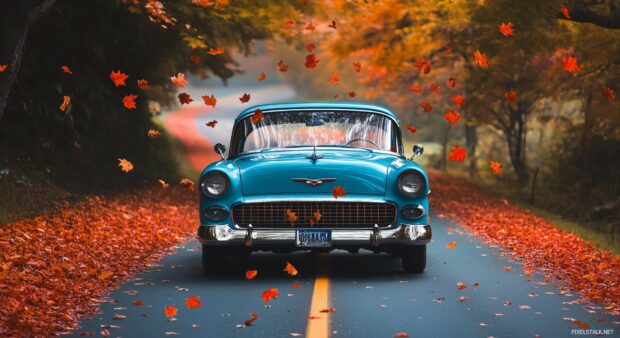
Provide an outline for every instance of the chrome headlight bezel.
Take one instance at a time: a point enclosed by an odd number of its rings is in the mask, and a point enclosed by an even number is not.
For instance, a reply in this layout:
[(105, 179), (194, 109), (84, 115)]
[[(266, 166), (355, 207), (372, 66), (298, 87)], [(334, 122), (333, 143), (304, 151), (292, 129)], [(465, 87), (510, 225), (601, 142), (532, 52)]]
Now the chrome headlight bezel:
[(227, 193), (230, 187), (230, 180), (226, 174), (218, 170), (214, 170), (206, 174), (200, 184), (201, 191), (206, 195), (212, 197), (220, 197)]
[[(399, 175), (397, 183), (398, 189), (401, 194), (407, 197), (414, 197), (422, 195), (426, 190), (426, 180), (424, 176), (420, 171), (416, 170), (406, 170)], [(411, 184), (417, 184), (418, 188), (412, 190)]]

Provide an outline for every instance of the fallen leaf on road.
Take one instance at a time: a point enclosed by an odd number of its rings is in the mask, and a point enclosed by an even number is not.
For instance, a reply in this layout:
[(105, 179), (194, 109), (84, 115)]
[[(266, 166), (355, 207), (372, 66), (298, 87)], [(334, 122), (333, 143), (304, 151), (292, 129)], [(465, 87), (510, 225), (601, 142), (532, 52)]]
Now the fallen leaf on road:
[(510, 266), (506, 266), (503, 268), (505, 272), (510, 272), (511, 271), (511, 267)]
[(252, 312), (250, 315), (250, 318), (245, 320), (244, 323), (245, 326), (251, 326), (259, 317), (256, 313)]
[(198, 308), (202, 306), (202, 304), (199, 300), (200, 296), (196, 295), (192, 296), (191, 296), (185, 300), (185, 302), (186, 306), (190, 309), (193, 309)]
[(170, 318), (174, 317), (177, 313), (178, 312), (177, 308), (173, 305), (169, 305), (171, 306), (165, 306), (164, 312), (167, 317)]
[(409, 334), (404, 332), (401, 332), (394, 334), (393, 338), (404, 338), (409, 337)]
[(251, 280), (257, 276), (258, 272), (257, 270), (247, 270), (245, 275), (247, 280)]
[(261, 295), (262, 300), (268, 303), (271, 300), (277, 298), (279, 295), (278, 289), (276, 288), (269, 288), (271, 289), (264, 290)]
[(458, 242), (454, 241), (453, 242), (449, 242), (445, 247), (448, 249), (450, 249), (456, 247), (458, 244)]
[(287, 272), (288, 275), (292, 276), (296, 276), (298, 273), (297, 269), (289, 262), (287, 262), (285, 268), (282, 270), (286, 272)]

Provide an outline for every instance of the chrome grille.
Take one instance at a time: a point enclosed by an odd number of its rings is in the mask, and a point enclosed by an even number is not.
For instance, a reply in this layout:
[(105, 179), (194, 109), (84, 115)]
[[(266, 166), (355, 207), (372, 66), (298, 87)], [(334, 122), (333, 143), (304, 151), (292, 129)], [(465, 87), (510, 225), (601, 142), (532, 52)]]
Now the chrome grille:
[[(234, 206), (232, 214), (233, 222), (242, 228), (246, 228), (250, 224), (255, 228), (300, 228), (304, 227), (327, 228), (371, 228), (376, 224), (380, 227), (386, 227), (395, 223), (396, 219), (396, 206), (391, 203), (374, 202), (302, 201), (294, 202), (268, 202), (241, 204)], [(286, 209), (290, 209), (297, 215), (297, 222), (291, 223), (286, 215)], [(311, 224), (313, 213), (318, 210), (322, 216), (318, 222)]]

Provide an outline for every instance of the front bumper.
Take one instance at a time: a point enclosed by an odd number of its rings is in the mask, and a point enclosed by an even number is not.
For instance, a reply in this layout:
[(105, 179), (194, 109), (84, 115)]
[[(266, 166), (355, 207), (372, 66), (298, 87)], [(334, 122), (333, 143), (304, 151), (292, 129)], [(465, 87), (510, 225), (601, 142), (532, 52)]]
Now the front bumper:
[[(396, 228), (384, 229), (375, 228), (371, 229), (332, 229), (332, 247), (357, 245), (362, 246), (409, 245), (422, 245), (431, 242), (432, 233), (430, 225), (420, 225), (402, 224)], [(226, 246), (262, 246), (296, 246), (296, 229), (233, 229), (227, 224), (221, 225), (200, 225), (197, 238), (203, 245)]]

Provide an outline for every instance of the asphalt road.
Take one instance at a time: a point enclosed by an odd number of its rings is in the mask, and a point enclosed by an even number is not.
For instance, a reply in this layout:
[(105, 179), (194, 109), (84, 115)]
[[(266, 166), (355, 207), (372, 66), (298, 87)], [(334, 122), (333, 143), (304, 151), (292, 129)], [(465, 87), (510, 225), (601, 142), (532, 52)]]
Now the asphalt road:
[[(574, 337), (570, 330), (581, 328), (573, 324), (573, 319), (586, 323), (592, 328), (614, 330), (611, 336), (620, 336), (620, 318), (603, 315), (601, 309), (577, 303), (576, 295), (560, 293), (556, 285), (545, 283), (542, 276), (525, 277), (520, 263), (510, 261), (496, 249), (483, 244), (446, 219), (432, 217), (433, 241), (428, 247), (428, 262), (426, 272), (417, 276), (401, 272), (399, 259), (365, 252), (358, 256), (336, 251), (325, 257), (306, 254), (279, 255), (262, 253), (252, 255), (249, 260), (236, 262), (229, 274), (214, 277), (204, 275), (201, 265), (200, 247), (197, 241), (190, 240), (148, 271), (109, 295), (109, 302), (102, 305), (100, 315), (83, 321), (73, 336), (97, 334), (107, 327), (111, 337), (160, 337), (177, 334), (186, 337), (391, 337), (402, 331), (414, 337)], [(213, 93), (218, 97), (217, 109), (206, 109), (204, 114), (189, 114), (188, 120), (178, 119), (177, 123), (187, 123), (210, 144), (221, 142), (227, 144), (233, 119), (245, 106), (236, 99), (246, 91), (252, 94), (251, 104), (291, 100), (297, 95), (292, 88), (284, 86), (273, 72), (268, 73), (266, 82), (256, 83), (256, 76), (260, 71), (274, 68), (267, 59), (254, 58), (252, 62), (243, 64), (247, 74), (233, 78), (228, 87), (223, 87), (213, 79), (184, 88), (192, 97)], [(271, 288), (278, 288), (280, 296), (267, 304), (261, 298), (261, 292)], [(185, 298), (199, 295), (202, 307), (190, 310), (185, 304)], [(287, 261), (293, 263), (300, 272), (293, 278), (282, 271)], [(164, 308), (170, 304), (179, 309), (174, 321), (164, 315)], [(253, 311), (260, 316), (251, 327), (242, 325)], [(245, 280), (246, 269), (258, 269), (258, 276), (252, 280)], [(203, 123), (212, 119), (219, 120), (217, 128), (206, 128)], [(321, 313), (320, 308), (335, 308), (334, 313)], [(449, 250), (444, 245), (454, 241), (459, 243)], [(136, 301), (144, 302), (143, 306), (132, 305)], [(194, 107), (201, 110), (199, 102), (193, 102)], [(114, 319), (115, 315), (127, 316), (123, 319)], [(457, 283), (466, 284), (466, 288), (460, 289)], [(302, 288), (293, 287), (296, 281)]]
[[(432, 222), (434, 229), (434, 240), (428, 247), (428, 265), (425, 273), (418, 275), (404, 274), (400, 269), (399, 259), (367, 252), (359, 255), (335, 251), (319, 262), (319, 257), (308, 254), (279, 255), (262, 253), (252, 255), (249, 260), (236, 262), (229, 273), (213, 277), (202, 272), (199, 243), (190, 240), (148, 272), (110, 294), (110, 301), (101, 307), (102, 314), (83, 322), (75, 335), (99, 332), (110, 324), (118, 327), (108, 329), (111, 337), (157, 337), (175, 334), (187, 337), (288, 337), (296, 333), (305, 338), (308, 324), (312, 321), (328, 323), (328, 332), (315, 333), (309, 336), (354, 337), (393, 337), (396, 333), (405, 332), (416, 337), (570, 337), (572, 329), (580, 329), (570, 321), (576, 319), (589, 324), (591, 329), (613, 329), (617, 337), (620, 330), (620, 318), (598, 314), (599, 310), (576, 303), (577, 297), (569, 294), (560, 294), (554, 285), (542, 282), (542, 276), (524, 277), (521, 264), (507, 260), (495, 249), (487, 246), (465, 233), (449, 221), (435, 217)], [(312, 294), (318, 266), (328, 269), (329, 293), (324, 295)], [(309, 313), (312, 297), (326, 297), (329, 306), (336, 310), (332, 313)], [(262, 291), (277, 287), (281, 296), (267, 304), (260, 298)], [(186, 308), (185, 299), (198, 294), (204, 306), (194, 309)], [(171, 321), (164, 315), (164, 307), (174, 305), (179, 309), (175, 321)], [(295, 265), (300, 273), (293, 278), (282, 271), (287, 261)], [(252, 311), (260, 316), (252, 326), (241, 327)], [(252, 280), (245, 280), (245, 269), (258, 269), (258, 276)], [(446, 250), (445, 244), (457, 240), (458, 246)], [(125, 319), (113, 320), (115, 314), (125, 315)], [(460, 290), (456, 283), (463, 283), (468, 287)], [(137, 300), (144, 302), (144, 306), (132, 305)], [(298, 282), (301, 288), (293, 288), (293, 282)], [(511, 267), (510, 273), (505, 271), (506, 265)]]

